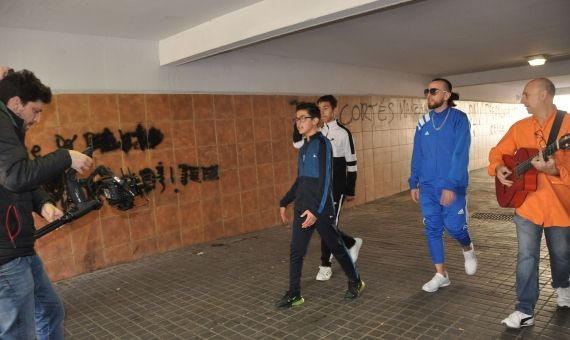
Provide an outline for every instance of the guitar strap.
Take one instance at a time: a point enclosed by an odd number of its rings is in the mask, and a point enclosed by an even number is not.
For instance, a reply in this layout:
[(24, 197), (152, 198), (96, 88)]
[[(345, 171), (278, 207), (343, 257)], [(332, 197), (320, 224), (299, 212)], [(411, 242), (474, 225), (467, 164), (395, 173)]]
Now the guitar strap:
[(548, 141), (546, 145), (549, 145), (553, 143), (557, 138), (563, 119), (566, 114), (566, 112), (564, 111), (558, 110), (551, 130), (549, 136)]

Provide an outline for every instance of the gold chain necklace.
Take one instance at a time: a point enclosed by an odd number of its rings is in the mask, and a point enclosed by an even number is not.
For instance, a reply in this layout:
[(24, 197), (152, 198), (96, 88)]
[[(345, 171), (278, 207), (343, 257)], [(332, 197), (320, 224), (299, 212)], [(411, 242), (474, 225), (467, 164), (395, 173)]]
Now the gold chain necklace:
[[(433, 128), (437, 131), (441, 130), (445, 124), (450, 112), (450, 106), (449, 108), (448, 106), (446, 115), (442, 123), (439, 127), (436, 127), (434, 121), (434, 116), (431, 117), (432, 124)], [(435, 113), (434, 114), (435, 116)]]

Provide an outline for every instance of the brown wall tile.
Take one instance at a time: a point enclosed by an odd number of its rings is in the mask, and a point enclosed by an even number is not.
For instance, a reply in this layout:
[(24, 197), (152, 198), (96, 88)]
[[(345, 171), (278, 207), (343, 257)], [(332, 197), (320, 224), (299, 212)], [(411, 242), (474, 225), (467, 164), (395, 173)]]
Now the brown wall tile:
[(167, 94), (146, 94), (145, 97), (146, 113), (147, 113), (146, 117), (149, 122), (154, 122), (158, 121), (165, 120), (171, 121), (173, 117), (170, 108), (170, 103)]
[(101, 222), (103, 241), (104, 247), (107, 248), (122, 244), (129, 243), (131, 239), (130, 236), (130, 230), (128, 216), (124, 216), (114, 217), (110, 217), (102, 219)]
[(255, 190), (245, 191), (241, 193), (241, 203), (242, 215), (247, 215), (256, 214), (258, 210), (258, 195), (257, 190), (253, 189)]
[(89, 96), (89, 103), (90, 121), (115, 126), (119, 126), (119, 113), (118, 96), (115, 94), (93, 94)]
[(261, 165), (262, 164), (272, 163), (273, 161), (273, 157), (272, 146), (270, 142), (258, 142), (255, 144), (256, 150), (256, 156), (257, 164)]
[(237, 119), (235, 125), (236, 123), (236, 132), (237, 142), (240, 143), (254, 142), (253, 124), (253, 120), (251, 119)]
[(130, 228), (131, 240), (136, 241), (145, 239), (149, 239), (155, 237), (155, 226), (154, 213), (151, 211), (136, 211), (129, 213), (130, 221)]
[(177, 121), (172, 129), (172, 144), (175, 149), (179, 148), (196, 147), (196, 138), (194, 125), (194, 121)]
[(216, 145), (216, 126), (214, 120), (201, 120), (195, 122), (195, 126), (196, 138), (197, 146), (203, 146)]
[(218, 222), (209, 223), (205, 225), (204, 226), (204, 231), (203, 229), (204, 237), (204, 241), (208, 241), (217, 239), (221, 238), (225, 236), (224, 226), (222, 221), (216, 221)]
[(160, 206), (155, 208), (156, 224), (156, 231), (158, 236), (163, 234), (167, 234), (173, 232), (179, 232), (180, 228), (178, 214), (178, 204), (173, 204), (171, 205), (166, 205)]
[(138, 94), (119, 94), (118, 97), (119, 105), (120, 121), (121, 125), (131, 123), (145, 123), (146, 119), (144, 99), (144, 95)]
[(115, 265), (121, 263), (127, 262), (132, 260), (132, 252), (131, 248), (130, 243), (126, 243), (115, 246), (109, 247), (104, 250), (105, 261), (107, 265)]
[(218, 147), (218, 151), (219, 165), (221, 169), (232, 169), (238, 167), (237, 152), (237, 145), (233, 144), (229, 144), (227, 145), (221, 145)]
[(222, 215), (224, 220), (237, 218), (241, 216), (241, 201), (240, 194), (239, 193), (235, 194), (222, 196)]
[(258, 165), (257, 169), (258, 179), (258, 183), (259, 187), (264, 187), (271, 186), (271, 188), (274, 184), (273, 164), (261, 164), (263, 165)]
[(133, 242), (132, 249), (133, 254), (132, 257), (136, 259), (155, 254), (158, 252), (158, 248), (156, 238), (152, 238), (150, 239), (141, 240)]
[(217, 142), (219, 145), (230, 144), (236, 144), (236, 137), (235, 120), (215, 120), (216, 128), (216, 132)]
[(270, 122), (269, 118), (257, 118), (255, 119), (254, 120), (254, 140), (257, 142), (267, 141), (271, 140), (271, 137)]
[(240, 191), (240, 184), (238, 172), (238, 169), (222, 169), (220, 172), (220, 178), (222, 194), (225, 195), (237, 193)]
[(252, 96), (252, 100), (253, 114), (254, 117), (263, 117), (265, 118), (270, 116), (269, 102), (268, 100), (269, 96), (259, 95), (254, 95), (256, 96)]
[(193, 110), (192, 95), (186, 94), (173, 94), (168, 96), (173, 120), (189, 120), (193, 119)]
[(203, 119), (211, 119), (215, 118), (214, 114), (213, 99), (213, 95), (197, 94), (192, 96), (194, 112), (194, 119), (200, 120)]
[(180, 231), (170, 232), (171, 233), (162, 234), (157, 237), (157, 246), (159, 252), (164, 252), (180, 248), (182, 244)]
[(241, 191), (245, 191), (255, 189), (257, 188), (257, 167), (253, 166), (249, 167), (240, 168), (239, 171), (239, 179), (240, 187)]
[(214, 95), (214, 107), (215, 115), (216, 119), (230, 119), (234, 118), (234, 107), (233, 96), (229, 95)]
[(75, 124), (78, 122), (89, 122), (90, 117), (89, 112), (89, 99), (88, 95), (80, 94), (63, 94), (58, 96), (57, 105), (58, 103), (58, 109), (59, 123), (63, 126), (70, 124)]
[(252, 108), (252, 100), (251, 96), (247, 95), (234, 95), (235, 114), (236, 118), (247, 118), (252, 117), (253, 113)]
[(199, 227), (203, 224), (202, 219), (202, 215), (201, 206), (200, 202), (195, 202), (191, 203), (185, 202), (181, 202), (179, 209), (179, 221), (181, 230), (191, 229), (195, 229)]
[(247, 143), (243, 144), (237, 144), (237, 151), (238, 163), (239, 167), (248, 167), (256, 165), (256, 151), (254, 143)]

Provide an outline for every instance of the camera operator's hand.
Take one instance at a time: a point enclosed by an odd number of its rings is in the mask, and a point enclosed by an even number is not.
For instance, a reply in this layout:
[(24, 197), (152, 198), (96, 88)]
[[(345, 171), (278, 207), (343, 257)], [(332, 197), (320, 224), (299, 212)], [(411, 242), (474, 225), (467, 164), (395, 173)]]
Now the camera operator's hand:
[(69, 153), (72, 160), (72, 164), (71, 167), (76, 170), (79, 174), (83, 174), (83, 171), (87, 170), (92, 166), (93, 162), (92, 158), (80, 152), (73, 150), (69, 150)]
[(63, 216), (63, 212), (52, 204), (48, 202), (43, 205), (41, 211), (41, 215), (46, 221), (51, 222), (62, 217)]

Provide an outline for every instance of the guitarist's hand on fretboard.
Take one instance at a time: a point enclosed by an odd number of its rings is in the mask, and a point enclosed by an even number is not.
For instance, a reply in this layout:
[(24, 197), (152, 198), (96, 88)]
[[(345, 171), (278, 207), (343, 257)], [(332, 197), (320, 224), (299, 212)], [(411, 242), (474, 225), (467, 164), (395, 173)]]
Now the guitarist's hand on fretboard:
[(513, 173), (504, 165), (500, 165), (496, 167), (496, 176), (499, 181), (504, 185), (508, 187), (510, 187), (513, 183), (513, 181), (507, 179), (507, 177), (511, 175)]
[(557, 176), (559, 175), (559, 171), (556, 167), (556, 163), (553, 157), (549, 156), (547, 161), (545, 161), (541, 151), (540, 150), (538, 155), (532, 159), (531, 163), (539, 172), (543, 172), (550, 175)]

